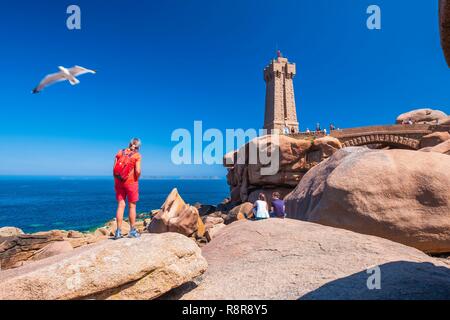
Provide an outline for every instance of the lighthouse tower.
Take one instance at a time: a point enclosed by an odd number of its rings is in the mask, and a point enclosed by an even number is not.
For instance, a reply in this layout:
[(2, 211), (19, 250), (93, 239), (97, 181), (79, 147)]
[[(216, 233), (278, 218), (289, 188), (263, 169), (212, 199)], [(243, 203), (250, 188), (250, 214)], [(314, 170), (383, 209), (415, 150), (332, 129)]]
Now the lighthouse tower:
[(287, 58), (283, 58), (279, 50), (276, 59), (272, 60), (268, 66), (264, 69), (264, 79), (266, 83), (265, 112), (264, 128), (271, 132), (275, 129), (278, 129), (280, 133), (297, 133), (299, 129), (299, 124), (297, 120), (295, 99), (294, 94), (293, 79), (296, 73), (296, 67), (295, 63), (290, 63)]

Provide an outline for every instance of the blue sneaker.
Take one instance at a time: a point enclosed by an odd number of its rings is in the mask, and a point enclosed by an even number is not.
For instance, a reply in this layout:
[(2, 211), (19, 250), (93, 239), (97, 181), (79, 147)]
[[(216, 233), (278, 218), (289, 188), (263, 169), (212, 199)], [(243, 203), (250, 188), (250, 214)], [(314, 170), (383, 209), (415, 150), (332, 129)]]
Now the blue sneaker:
[(116, 240), (122, 238), (122, 234), (120, 229), (116, 229), (116, 231), (113, 239)]
[(128, 236), (128, 238), (139, 238), (140, 236), (139, 232), (134, 228), (132, 228), (129, 233)]

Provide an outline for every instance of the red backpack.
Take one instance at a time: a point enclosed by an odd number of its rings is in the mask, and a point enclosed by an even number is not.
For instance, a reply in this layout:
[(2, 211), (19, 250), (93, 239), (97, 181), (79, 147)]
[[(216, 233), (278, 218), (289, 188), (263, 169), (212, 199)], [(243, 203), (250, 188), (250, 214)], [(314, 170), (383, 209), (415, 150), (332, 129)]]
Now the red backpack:
[(123, 149), (120, 156), (117, 160), (113, 170), (113, 173), (116, 178), (123, 182), (127, 180), (130, 175), (130, 173), (134, 170), (135, 162), (134, 160), (133, 162), (132, 156), (137, 152), (133, 151), (126, 153), (126, 149)]

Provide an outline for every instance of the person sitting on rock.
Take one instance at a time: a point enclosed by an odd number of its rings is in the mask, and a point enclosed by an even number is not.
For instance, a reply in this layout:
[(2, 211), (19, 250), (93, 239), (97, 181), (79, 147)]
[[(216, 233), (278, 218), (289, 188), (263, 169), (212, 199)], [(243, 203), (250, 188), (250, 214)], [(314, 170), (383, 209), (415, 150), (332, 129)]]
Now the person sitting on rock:
[(272, 207), (271, 215), (272, 217), (281, 218), (285, 218), (286, 214), (285, 213), (285, 204), (283, 200), (281, 199), (280, 198), (280, 193), (278, 192), (274, 192), (272, 195), (271, 207)]
[(140, 236), (135, 227), (136, 217), (136, 204), (139, 199), (139, 185), (138, 180), (141, 174), (141, 156), (139, 152), (141, 141), (137, 138), (133, 138), (130, 142), (128, 148), (119, 151), (116, 156), (113, 169), (113, 173), (115, 182), (115, 187), (116, 199), (118, 203), (116, 214), (116, 218), (117, 228), (115, 234), (114, 239), (118, 239), (122, 237), (121, 229), (126, 205), (126, 201), (128, 198), (129, 210), (129, 220), (131, 229), (127, 237), (137, 238)]
[(266, 199), (265, 195), (262, 193), (260, 193), (257, 200), (254, 205), (254, 212), (255, 220), (260, 220), (270, 218), (268, 205)]

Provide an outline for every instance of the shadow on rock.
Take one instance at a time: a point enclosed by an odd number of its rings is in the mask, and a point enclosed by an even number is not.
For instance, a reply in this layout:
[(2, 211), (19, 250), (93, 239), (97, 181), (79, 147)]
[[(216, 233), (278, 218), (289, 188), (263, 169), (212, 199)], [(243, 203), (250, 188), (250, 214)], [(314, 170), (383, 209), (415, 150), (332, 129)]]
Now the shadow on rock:
[(375, 289), (369, 290), (367, 284), (375, 284), (375, 274), (373, 270), (369, 273), (365, 270), (349, 276), (328, 283), (309, 293), (299, 298), (299, 300), (386, 300), (394, 299), (399, 300), (445, 300), (450, 299), (450, 269), (445, 267), (440, 267), (436, 266), (431, 263), (420, 263), (401, 261), (384, 264), (380, 266), (380, 289)]

